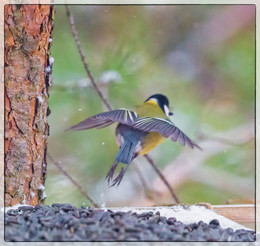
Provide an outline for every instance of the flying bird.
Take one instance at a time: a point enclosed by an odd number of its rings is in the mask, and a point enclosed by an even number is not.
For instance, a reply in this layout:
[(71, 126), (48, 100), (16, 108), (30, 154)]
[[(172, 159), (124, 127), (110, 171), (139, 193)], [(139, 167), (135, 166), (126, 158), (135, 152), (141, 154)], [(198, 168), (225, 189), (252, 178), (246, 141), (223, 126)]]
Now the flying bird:
[(159, 94), (154, 94), (144, 101), (144, 103), (136, 108), (137, 112), (122, 108), (101, 113), (90, 117), (72, 126), (66, 130), (73, 131), (86, 130), (96, 128), (98, 129), (106, 127), (117, 122), (118, 124), (116, 128), (116, 142), (119, 147), (119, 150), (115, 158), (114, 164), (113, 164), (106, 177), (109, 184), (113, 178), (115, 170), (119, 163), (124, 163), (127, 167), (122, 167), (120, 172), (117, 177), (113, 181), (112, 186), (120, 184), (125, 173), (130, 163), (138, 156), (147, 154), (166, 138), (170, 138), (174, 142), (178, 142), (182, 145), (188, 145), (191, 149), (195, 148), (202, 149), (178, 128), (174, 124), (169, 118), (169, 116), (174, 114), (169, 109), (169, 102), (166, 96)]

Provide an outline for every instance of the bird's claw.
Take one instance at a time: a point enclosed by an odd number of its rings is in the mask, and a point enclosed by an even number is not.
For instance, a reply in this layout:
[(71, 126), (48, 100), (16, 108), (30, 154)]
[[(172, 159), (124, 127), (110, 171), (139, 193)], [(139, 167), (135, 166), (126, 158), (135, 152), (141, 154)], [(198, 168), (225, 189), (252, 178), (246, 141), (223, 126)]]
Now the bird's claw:
[(109, 171), (106, 177), (107, 181), (108, 179), (108, 185), (110, 182), (110, 180), (112, 180), (116, 167), (117, 169), (118, 162), (115, 162)]
[(117, 184), (118, 187), (121, 182), (125, 173), (126, 170), (127, 169), (122, 167), (120, 173), (119, 174), (114, 180), (111, 186), (109, 186), (109, 188), (115, 186)]

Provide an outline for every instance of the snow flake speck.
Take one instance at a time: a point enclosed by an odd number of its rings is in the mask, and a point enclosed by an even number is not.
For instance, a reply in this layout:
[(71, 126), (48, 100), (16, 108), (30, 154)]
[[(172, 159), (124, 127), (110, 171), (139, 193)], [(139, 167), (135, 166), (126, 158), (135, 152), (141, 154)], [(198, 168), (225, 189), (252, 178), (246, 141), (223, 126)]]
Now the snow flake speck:
[(48, 74), (51, 70), (51, 67), (49, 66), (46, 67), (46, 71)]
[(38, 98), (39, 102), (43, 103), (44, 102), (44, 98), (41, 96), (36, 97)]
[(31, 198), (34, 198), (35, 197), (35, 193), (32, 191), (30, 192)]
[(49, 62), (50, 66), (54, 63), (54, 58), (50, 56), (49, 58)]
[(42, 184), (40, 184), (38, 188), (40, 190), (45, 190), (45, 186)]
[(43, 201), (46, 197), (47, 199), (47, 195), (45, 191), (44, 191), (41, 198), (42, 198)]
[(24, 199), (23, 198), (22, 204), (26, 204), (26, 197), (27, 196), (23, 195)]

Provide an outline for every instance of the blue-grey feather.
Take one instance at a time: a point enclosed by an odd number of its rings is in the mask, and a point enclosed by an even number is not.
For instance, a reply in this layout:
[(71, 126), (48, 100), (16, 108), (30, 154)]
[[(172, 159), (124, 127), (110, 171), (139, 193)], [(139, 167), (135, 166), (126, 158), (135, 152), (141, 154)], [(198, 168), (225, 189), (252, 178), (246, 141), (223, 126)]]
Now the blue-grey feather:
[(117, 161), (122, 163), (129, 164), (135, 156), (134, 155), (134, 151), (136, 146), (139, 142), (143, 143), (142, 142), (144, 138), (148, 133), (143, 131), (138, 130), (123, 124), (119, 124), (116, 130), (116, 135), (120, 134), (124, 141), (119, 150), (115, 159)]

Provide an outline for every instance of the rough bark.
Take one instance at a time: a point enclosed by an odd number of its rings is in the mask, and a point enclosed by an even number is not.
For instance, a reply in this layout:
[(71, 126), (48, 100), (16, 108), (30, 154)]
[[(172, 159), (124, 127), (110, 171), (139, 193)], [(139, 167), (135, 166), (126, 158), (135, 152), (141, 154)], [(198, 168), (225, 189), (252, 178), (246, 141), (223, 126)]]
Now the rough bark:
[(49, 112), (48, 103), (50, 81), (49, 81), (52, 63), (50, 52), (51, 35), (53, 26), (53, 21), (54, 7), (50, 5), (6, 5), (5, 8), (5, 206), (11, 206), (20, 203), (25, 203), (31, 205), (35, 205), (44, 201), (45, 195), (44, 188), (47, 164), (46, 161), (47, 137), (49, 133), (49, 129), (47, 118)]

